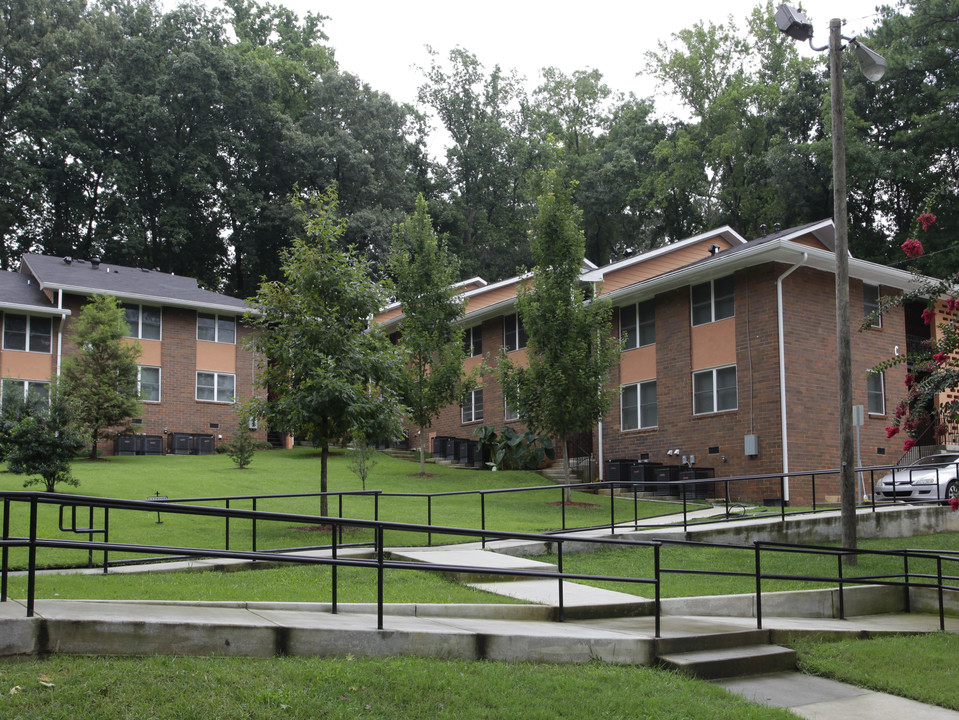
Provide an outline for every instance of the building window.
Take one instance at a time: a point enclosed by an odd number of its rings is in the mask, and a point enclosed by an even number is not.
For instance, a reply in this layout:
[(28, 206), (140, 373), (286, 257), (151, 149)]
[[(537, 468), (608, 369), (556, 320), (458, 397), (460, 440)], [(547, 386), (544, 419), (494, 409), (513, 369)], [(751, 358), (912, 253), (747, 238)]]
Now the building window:
[(198, 313), (197, 318), (197, 340), (231, 344), (235, 344), (236, 338), (236, 318), (232, 316), (222, 316), (210, 314)]
[(50, 317), (22, 315), (6, 313), (4, 317), (3, 346), (4, 350), (15, 350), (42, 353), (51, 353), (52, 321)]
[(623, 386), (621, 397), (621, 430), (632, 430), (655, 427), (658, 423), (657, 386), (655, 379), (644, 382)]
[(461, 414), (463, 423), (469, 423), (483, 420), (484, 413), (483, 410), (483, 391), (481, 387), (472, 391), (466, 395), (461, 405)]
[(49, 382), (43, 381), (31, 381), (6, 378), (2, 380), (2, 387), (0, 387), (0, 398), (5, 399), (11, 396), (20, 400), (26, 401), (29, 396), (37, 397), (49, 403), (50, 387)]
[(735, 316), (734, 290), (734, 284), (733, 275), (696, 285), (691, 287), (692, 325), (696, 326)]
[(140, 339), (161, 340), (161, 319), (162, 315), (161, 308), (141, 305), (123, 304), (124, 315), (129, 328), (128, 336)]
[(227, 373), (203, 372), (199, 370), (196, 374), (196, 400), (232, 403), (235, 397), (235, 375)]
[(160, 402), (160, 367), (140, 366), (138, 369), (138, 391), (140, 400), (146, 402)]
[(516, 313), (504, 317), (504, 346), (506, 351), (510, 352), (525, 348), (527, 346), (528, 336), (521, 320)]
[(863, 284), (863, 303), (864, 317), (869, 317), (874, 313), (876, 313), (871, 323), (870, 327), (882, 328), (882, 316), (878, 313), (880, 306), (879, 286)]
[(520, 416), (518, 412), (510, 406), (509, 402), (504, 400), (504, 421), (514, 421), (519, 420)]
[(474, 357), (482, 354), (482, 327), (478, 325), (464, 329), (464, 351), (467, 357)]
[(735, 410), (738, 404), (737, 389), (737, 368), (733, 365), (693, 373), (693, 414), (703, 414), (731, 410)]
[(650, 300), (620, 308), (620, 336), (626, 350), (655, 344), (655, 308), (654, 301)]
[(884, 377), (881, 372), (876, 374), (871, 374), (867, 376), (867, 405), (869, 414), (881, 415), (885, 415), (884, 386)]

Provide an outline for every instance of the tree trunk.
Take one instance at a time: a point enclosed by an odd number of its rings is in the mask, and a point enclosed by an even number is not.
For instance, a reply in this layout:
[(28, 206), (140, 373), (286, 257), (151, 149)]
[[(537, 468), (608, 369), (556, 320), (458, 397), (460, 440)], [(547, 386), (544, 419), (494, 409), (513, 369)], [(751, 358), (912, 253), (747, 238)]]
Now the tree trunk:
[[(320, 493), (326, 493), (328, 485), (327, 483), (328, 477), (327, 472), (328, 464), (329, 448), (328, 441), (324, 440), (321, 446), (321, 468)], [(320, 507), (320, 513), (323, 517), (328, 515), (328, 499), (325, 494), (321, 496)]]
[(564, 474), (564, 481), (566, 485), (565, 499), (566, 505), (571, 504), (570, 473), (568, 451), (568, 441), (567, 436), (563, 435), (562, 438), (563, 462)]
[(90, 459), (92, 461), (96, 461), (98, 458), (98, 428), (95, 428), (92, 432), (92, 439)]
[(420, 425), (419, 429), (420, 445), (420, 474), (425, 476), (425, 443), (426, 439), (423, 425)]

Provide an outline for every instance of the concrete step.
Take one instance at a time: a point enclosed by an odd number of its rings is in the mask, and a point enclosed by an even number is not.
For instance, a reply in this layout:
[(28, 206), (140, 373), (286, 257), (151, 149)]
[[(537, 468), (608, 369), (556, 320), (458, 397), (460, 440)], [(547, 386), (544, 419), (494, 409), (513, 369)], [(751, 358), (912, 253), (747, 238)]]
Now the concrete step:
[(658, 654), (657, 662), (661, 667), (674, 670), (682, 674), (703, 679), (711, 679), (747, 676), (796, 670), (796, 654), (794, 650), (774, 645), (763, 644), (700, 650), (696, 651), (666, 654)]

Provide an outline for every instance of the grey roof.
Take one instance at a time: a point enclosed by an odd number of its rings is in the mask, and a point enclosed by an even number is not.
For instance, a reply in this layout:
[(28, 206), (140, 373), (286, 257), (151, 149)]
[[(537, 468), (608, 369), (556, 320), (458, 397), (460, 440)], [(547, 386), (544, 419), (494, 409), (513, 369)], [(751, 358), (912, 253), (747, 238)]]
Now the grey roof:
[(69, 314), (69, 311), (61, 310), (55, 307), (41, 290), (37, 282), (25, 274), (9, 271), (2, 271), (0, 275), (0, 308), (16, 310), (20, 309), (36, 313), (45, 313), (59, 315)]
[(248, 308), (243, 300), (200, 288), (194, 278), (102, 262), (95, 268), (92, 262), (81, 260), (73, 260), (36, 254), (23, 254), (22, 261), (25, 267), (39, 282), (42, 289), (60, 290), (82, 295), (104, 294), (130, 301), (242, 313)]

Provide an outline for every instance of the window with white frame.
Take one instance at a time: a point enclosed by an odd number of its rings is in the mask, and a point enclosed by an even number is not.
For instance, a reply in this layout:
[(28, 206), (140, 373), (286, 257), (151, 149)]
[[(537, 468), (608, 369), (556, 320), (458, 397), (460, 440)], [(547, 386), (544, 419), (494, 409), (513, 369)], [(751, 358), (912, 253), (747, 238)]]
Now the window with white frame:
[(881, 372), (879, 373), (867, 375), (867, 405), (869, 414), (884, 415), (885, 411), (884, 386), (884, 376)]
[(161, 368), (153, 366), (138, 366), (138, 391), (140, 400), (146, 402), (160, 402), (160, 388)]
[(693, 372), (693, 414), (703, 414), (731, 410), (735, 410), (738, 405), (737, 380), (737, 369), (734, 365)]
[(461, 415), (463, 423), (469, 423), (483, 420), (484, 413), (483, 408), (483, 391), (481, 387), (467, 393), (461, 405)]
[(34, 396), (49, 402), (50, 388), (50, 383), (46, 381), (35, 381), (16, 379), (4, 378), (0, 384), (0, 400), (10, 397), (14, 397), (25, 401), (28, 397)]
[(504, 400), (504, 421), (514, 421), (519, 420), (520, 416), (518, 412), (510, 406), (508, 401)]
[(478, 325), (469, 327), (464, 330), (464, 351), (467, 357), (474, 357), (482, 354), (482, 326)]
[(655, 304), (653, 300), (649, 300), (620, 308), (620, 337), (623, 341), (625, 350), (651, 345), (655, 343)]
[(734, 288), (734, 280), (732, 275), (691, 286), (692, 325), (696, 326), (735, 316)]
[(504, 346), (506, 351), (510, 352), (527, 347), (528, 336), (521, 320), (516, 313), (504, 317)]
[(196, 376), (196, 400), (230, 403), (234, 402), (235, 396), (235, 375), (228, 373), (197, 371)]
[(870, 317), (873, 313), (877, 313), (869, 326), (878, 328), (882, 328), (882, 317), (878, 312), (880, 305), (880, 300), (879, 287), (874, 285), (863, 284), (863, 305), (864, 317)]
[(621, 429), (625, 431), (647, 428), (656, 427), (658, 423), (657, 384), (655, 379), (623, 386), (621, 396)]
[(52, 344), (52, 319), (48, 317), (6, 313), (4, 317), (3, 340), (3, 349), (24, 351), (40, 353), (50, 353)]
[(236, 317), (201, 313), (197, 314), (197, 340), (232, 344), (236, 342)]
[(126, 322), (129, 328), (127, 336), (139, 339), (160, 340), (162, 327), (162, 313), (161, 308), (152, 306), (135, 304), (123, 304)]

